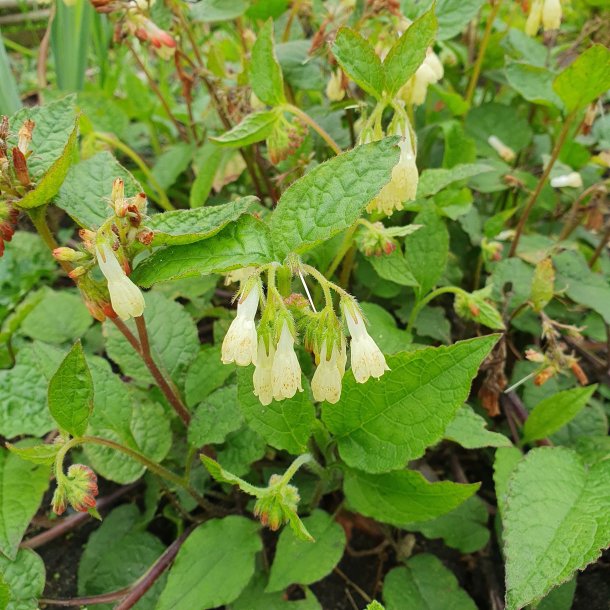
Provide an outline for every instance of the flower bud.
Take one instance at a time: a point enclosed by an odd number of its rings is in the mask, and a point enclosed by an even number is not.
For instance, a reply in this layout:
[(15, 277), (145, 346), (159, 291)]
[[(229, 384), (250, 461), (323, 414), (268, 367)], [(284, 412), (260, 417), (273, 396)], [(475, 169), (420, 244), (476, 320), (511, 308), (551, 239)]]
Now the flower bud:
[(35, 126), (35, 122), (27, 118), (24, 122), (18, 133), (18, 147), (22, 154), (26, 155), (28, 151), (29, 145), (32, 139), (32, 133)]
[(74, 464), (68, 469), (67, 478), (69, 482), (66, 491), (68, 500), (75, 511), (86, 512), (97, 505), (95, 498), (98, 494), (97, 477), (91, 468), (82, 464)]
[(64, 513), (67, 507), (67, 498), (66, 491), (63, 484), (58, 484), (53, 495), (51, 504), (53, 512), (57, 515), (60, 515)]
[(296, 513), (300, 497), (298, 490), (295, 486), (288, 484), (278, 486), (277, 483), (281, 480), (281, 476), (277, 475), (272, 475), (269, 482), (268, 492), (257, 499), (254, 509), (254, 515), (260, 518), (261, 523), (275, 532), (281, 525), (290, 521), (292, 515)]
[(345, 89), (343, 85), (343, 75), (341, 69), (339, 68), (332, 71), (326, 87), (326, 95), (330, 101), (341, 101), (345, 96)]
[(499, 138), (494, 135), (490, 135), (488, 139), (488, 143), (498, 154), (502, 159), (508, 163), (514, 161), (516, 155), (513, 149), (504, 144)]
[(561, 188), (565, 187), (578, 188), (582, 188), (583, 184), (581, 175), (577, 172), (571, 172), (571, 173), (563, 175), (558, 176), (551, 179), (550, 183), (552, 188)]
[(27, 165), (27, 161), (24, 155), (18, 147), (14, 147), (12, 150), (13, 164), (14, 171), (17, 178), (23, 187), (28, 187), (31, 185), (31, 182)]
[(55, 259), (59, 261), (75, 262), (83, 259), (87, 257), (85, 253), (77, 251), (71, 248), (67, 247), (58, 247), (53, 250), (52, 254)]
[(147, 246), (151, 244), (154, 238), (154, 232), (149, 229), (141, 229), (136, 235), (136, 239), (142, 244)]
[(68, 275), (71, 279), (75, 280), (81, 277), (87, 273), (87, 269), (86, 268), (82, 266), (78, 266), (71, 270), (68, 274)]

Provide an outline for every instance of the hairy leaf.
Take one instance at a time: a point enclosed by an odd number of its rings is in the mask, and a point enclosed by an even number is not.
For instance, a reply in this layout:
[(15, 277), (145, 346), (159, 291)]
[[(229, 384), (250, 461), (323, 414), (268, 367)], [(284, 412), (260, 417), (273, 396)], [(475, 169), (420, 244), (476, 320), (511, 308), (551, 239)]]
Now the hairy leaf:
[(211, 138), (216, 143), (223, 146), (240, 147), (244, 147), (263, 140), (268, 136), (279, 117), (277, 111), (273, 110), (271, 111), (259, 111), (248, 115), (238, 124), (231, 129), (220, 136)]
[(269, 19), (259, 31), (255, 43), (252, 48), (252, 59), (250, 68), (252, 89), (258, 98), (263, 102), (271, 106), (276, 106), (285, 101), (283, 86), (283, 75), (275, 53), (273, 20)]

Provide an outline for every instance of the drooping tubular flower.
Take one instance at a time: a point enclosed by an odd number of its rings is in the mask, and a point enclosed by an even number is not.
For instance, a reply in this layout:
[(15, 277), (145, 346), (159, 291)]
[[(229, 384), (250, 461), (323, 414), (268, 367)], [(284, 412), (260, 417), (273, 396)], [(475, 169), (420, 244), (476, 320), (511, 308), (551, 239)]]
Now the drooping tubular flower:
[(428, 86), (441, 80), (444, 75), (444, 68), (437, 54), (429, 47), (424, 60), (415, 73), (399, 91), (399, 97), (403, 99), (407, 104), (420, 105), (424, 103), (427, 94)]
[(351, 366), (355, 380), (359, 383), (364, 383), (371, 377), (379, 378), (383, 375), (385, 371), (390, 370), (381, 351), (374, 341), (367, 332), (364, 320), (357, 306), (353, 303), (346, 303), (345, 300), (342, 304), (344, 314), (351, 337)]
[(132, 317), (137, 317), (142, 316), (145, 304), (143, 295), (139, 288), (129, 279), (111, 247), (107, 244), (102, 242), (96, 246), (96, 253), (98, 264), (108, 283), (108, 289), (113, 310), (122, 320), (126, 320)]
[(507, 162), (511, 162), (515, 160), (516, 155), (513, 149), (509, 147), (496, 136), (491, 134), (488, 139), (488, 143), (498, 154), (503, 160)]
[(272, 369), (275, 352), (274, 346), (270, 343), (268, 351), (263, 338), (259, 338), (257, 355), (253, 377), (254, 395), (258, 397), (263, 406), (269, 405), (273, 399), (273, 374)]
[(257, 364), (257, 334), (254, 320), (257, 312), (260, 298), (260, 291), (257, 283), (238, 301), (236, 317), (231, 324), (222, 344), (221, 358), (224, 365), (234, 362), (239, 366), (247, 366), (251, 363)]
[(402, 137), (399, 143), (400, 155), (398, 163), (393, 167), (389, 183), (383, 187), (377, 196), (368, 204), (367, 209), (368, 213), (380, 212), (389, 216), (396, 210), (401, 210), (405, 201), (415, 200), (419, 178), (416, 162), (416, 141), (410, 125), (405, 124), (401, 133)]
[(279, 339), (273, 359), (272, 372), (273, 398), (276, 400), (280, 400), (293, 397), (297, 391), (303, 391), (301, 380), (301, 368), (296, 354), (294, 348), (294, 337), (286, 321), (284, 321), (281, 330)]
[(321, 401), (325, 400), (334, 405), (340, 399), (342, 387), (342, 378), (345, 372), (346, 356), (346, 344), (344, 338), (339, 346), (334, 344), (331, 351), (330, 358), (327, 358), (327, 349), (326, 342), (324, 342), (320, 351), (319, 359), (319, 363), (313, 376), (311, 385), (313, 396), (316, 401)]
[(526, 34), (530, 36), (535, 36), (542, 24), (544, 31), (550, 31), (559, 29), (561, 23), (562, 11), (560, 0), (534, 0), (531, 7), (526, 23), (525, 30)]
[(330, 101), (341, 101), (345, 96), (345, 89), (344, 87), (342, 70), (338, 68), (332, 71), (326, 87), (326, 95)]

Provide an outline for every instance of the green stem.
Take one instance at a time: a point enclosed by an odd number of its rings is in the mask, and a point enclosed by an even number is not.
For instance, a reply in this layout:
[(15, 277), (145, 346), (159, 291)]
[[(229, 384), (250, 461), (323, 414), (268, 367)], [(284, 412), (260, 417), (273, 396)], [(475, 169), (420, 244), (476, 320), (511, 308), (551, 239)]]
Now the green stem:
[(431, 292), (421, 300), (416, 303), (409, 317), (407, 328), (407, 332), (412, 333), (413, 326), (421, 310), (431, 301), (440, 295), (448, 293), (459, 294), (464, 292), (462, 289), (450, 286), (439, 288)]
[(354, 235), (358, 227), (360, 221), (356, 221), (346, 232), (338, 252), (324, 274), (326, 278), (330, 279), (351, 247)]
[(55, 468), (56, 476), (59, 481), (61, 477), (66, 477), (63, 473), (63, 462), (66, 455), (69, 450), (75, 447), (87, 443), (107, 447), (120, 452), (140, 463), (156, 475), (182, 488), (203, 508), (207, 510), (210, 508), (210, 504), (191, 487), (183, 478), (137, 451), (126, 446), (111, 440), (94, 436), (84, 436), (72, 439), (62, 446), (56, 457)]
[[(27, 212), (32, 223), (42, 239), (52, 253), (59, 245), (51, 232), (46, 219), (46, 214), (47, 204), (36, 208), (29, 209)], [(72, 271), (72, 265), (66, 261), (58, 261), (63, 270), (68, 274)]]
[(528, 218), (543, 188), (558, 157), (569, 132), (575, 113), (571, 112), (565, 119), (560, 133), (552, 152), (551, 157), (544, 170), (535, 188), (526, 204), (522, 214), (517, 225), (514, 238), (509, 253), (509, 257), (514, 256), (517, 250), (518, 244)]
[(284, 104), (282, 109), (298, 117), (320, 135), (320, 136), (337, 155), (341, 154), (341, 149), (338, 145), (328, 133), (311, 117), (299, 108), (291, 104)]
[(492, 0), (492, 6), (490, 14), (489, 14), (484, 34), (479, 47), (479, 52), (474, 66), (472, 75), (468, 87), (465, 98), (469, 105), (472, 103), (481, 70), (487, 47), (489, 42), (494, 21), (501, 6), (502, 0)]
[(309, 462), (315, 462), (311, 454), (306, 453), (301, 455), (295, 459), (289, 467), (282, 476), (281, 480), (278, 484), (284, 484), (289, 483), (292, 478), (296, 473), (300, 467)]
[(92, 135), (95, 139), (106, 143), (119, 150), (133, 161), (143, 173), (150, 184), (157, 192), (157, 196), (152, 197), (164, 210), (169, 211), (176, 209), (170, 201), (165, 191), (156, 179), (151, 171), (141, 157), (130, 147), (113, 136), (99, 132), (93, 132)]

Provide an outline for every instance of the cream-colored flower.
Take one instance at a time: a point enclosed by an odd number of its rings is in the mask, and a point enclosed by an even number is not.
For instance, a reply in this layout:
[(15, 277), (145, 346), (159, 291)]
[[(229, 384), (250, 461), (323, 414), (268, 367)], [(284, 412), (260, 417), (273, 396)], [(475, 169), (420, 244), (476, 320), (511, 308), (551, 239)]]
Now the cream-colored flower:
[(529, 36), (535, 36), (539, 30), (542, 19), (543, 3), (544, 0), (533, 0), (528, 17), (526, 21), (525, 29), (525, 33)]
[(369, 204), (367, 208), (367, 212), (381, 212), (390, 216), (394, 211), (403, 209), (403, 202), (415, 200), (419, 177), (416, 161), (415, 151), (410, 130), (406, 128), (402, 139), (399, 143), (400, 155), (398, 163), (393, 167), (390, 181)]
[(257, 364), (257, 334), (254, 320), (258, 308), (260, 296), (258, 284), (255, 284), (245, 297), (240, 299), (237, 306), (237, 315), (231, 324), (222, 344), (221, 357), (223, 363), (228, 364), (234, 362), (240, 366), (246, 366), (252, 363)]
[(339, 101), (343, 99), (345, 95), (345, 91), (343, 87), (342, 78), (342, 72), (339, 68), (332, 71), (326, 87), (326, 94), (329, 100), (334, 101)]
[(365, 323), (359, 311), (354, 307), (349, 310), (344, 307), (344, 313), (351, 336), (351, 366), (355, 380), (359, 383), (365, 383), (371, 376), (377, 378), (381, 377), (385, 371), (390, 370), (381, 351), (369, 334), (366, 329)]
[(345, 368), (341, 366), (341, 352), (335, 344), (333, 346), (329, 360), (327, 354), (326, 342), (324, 342), (320, 351), (320, 361), (312, 379), (311, 385), (313, 396), (316, 401), (321, 401), (325, 400), (334, 405), (340, 399), (342, 387), (342, 378)]
[(513, 149), (509, 147), (496, 136), (491, 134), (488, 139), (488, 143), (498, 154), (503, 160), (507, 162), (511, 162), (515, 160), (516, 155)]
[(547, 31), (556, 30), (560, 28), (562, 16), (562, 9), (560, 0), (544, 0), (544, 4), (542, 12), (542, 22), (544, 30)]
[(427, 93), (428, 86), (441, 80), (444, 75), (444, 68), (438, 56), (432, 49), (428, 49), (426, 57), (415, 73), (400, 90), (399, 95), (405, 102), (409, 104), (420, 105), (424, 103)]
[(126, 320), (132, 317), (137, 317), (142, 316), (145, 304), (143, 295), (139, 288), (129, 279), (114, 253), (111, 247), (104, 243), (97, 245), (97, 259), (100, 269), (107, 280), (110, 297), (113, 310), (122, 320)]
[(258, 347), (255, 371), (253, 377), (254, 395), (258, 397), (262, 405), (267, 406), (272, 402), (273, 396), (273, 379), (272, 368), (275, 352), (274, 346), (270, 344), (268, 353), (264, 341), (261, 337), (258, 343)]
[(571, 173), (563, 175), (558, 176), (551, 179), (550, 183), (552, 188), (561, 188), (565, 187), (580, 188), (584, 185), (580, 173), (576, 172), (571, 172)]
[(284, 322), (281, 331), (280, 336), (273, 359), (272, 371), (273, 385), (273, 396), (275, 400), (280, 400), (293, 397), (297, 391), (303, 391), (301, 383), (301, 371), (297, 356), (294, 349), (294, 338), (286, 322)]

